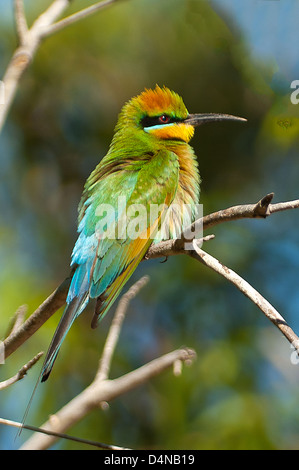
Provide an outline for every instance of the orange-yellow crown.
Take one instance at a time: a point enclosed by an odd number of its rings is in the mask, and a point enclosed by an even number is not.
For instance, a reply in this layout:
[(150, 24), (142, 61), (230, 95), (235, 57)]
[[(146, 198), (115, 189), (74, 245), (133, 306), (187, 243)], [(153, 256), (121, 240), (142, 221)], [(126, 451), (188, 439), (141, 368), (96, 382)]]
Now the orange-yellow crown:
[(178, 94), (166, 87), (160, 87), (156, 85), (155, 89), (146, 89), (139, 95), (131, 99), (124, 107), (121, 114), (118, 129), (120, 129), (125, 123), (128, 125), (133, 124), (141, 127), (142, 120), (147, 117), (153, 118), (165, 115), (169, 117), (169, 121), (164, 124), (161, 121), (160, 125), (144, 126), (144, 131), (153, 136), (159, 139), (168, 140), (180, 140), (189, 142), (194, 132), (194, 127), (183, 122), (188, 117), (188, 112), (181, 97)]
[(156, 85), (155, 89), (145, 89), (140, 95), (135, 98), (133, 98), (142, 109), (148, 116), (155, 116), (163, 113), (175, 116), (179, 118), (184, 119), (188, 116), (188, 112), (181, 97), (178, 94), (166, 87), (162, 88)]

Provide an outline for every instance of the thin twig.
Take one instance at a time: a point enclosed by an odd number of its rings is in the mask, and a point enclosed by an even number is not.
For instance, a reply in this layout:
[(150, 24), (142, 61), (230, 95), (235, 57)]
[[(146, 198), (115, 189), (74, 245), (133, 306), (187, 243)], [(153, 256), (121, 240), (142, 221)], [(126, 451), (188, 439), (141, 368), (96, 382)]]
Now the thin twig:
[[(100, 407), (102, 402), (108, 402), (146, 382), (153, 378), (172, 366), (177, 360), (190, 364), (196, 356), (193, 350), (187, 348), (183, 348), (171, 352), (160, 357), (120, 377), (113, 380), (100, 380), (95, 379), (87, 388), (62, 408), (45, 423), (41, 426), (44, 429), (62, 433), (85, 417), (89, 412)], [(21, 450), (43, 450), (53, 445), (57, 438), (50, 436), (39, 436), (35, 434), (26, 442), (22, 445)]]
[[(112, 380), (105, 379), (98, 380), (99, 374), (89, 386), (64, 407), (45, 424), (42, 428), (52, 429), (58, 432), (64, 431), (84, 417), (92, 410), (99, 407), (102, 402), (107, 402), (128, 391), (158, 374), (166, 368), (181, 361), (185, 362), (191, 360), (195, 353), (189, 350), (178, 350), (159, 358), (119, 378)], [(193, 251), (185, 251), (181, 244), (181, 240), (161, 242), (167, 245), (167, 254), (176, 254), (181, 251), (200, 261), (226, 278), (235, 285), (260, 308), (263, 313), (274, 323), (299, 352), (299, 340), (297, 336), (273, 306), (265, 299), (248, 283), (233, 271), (228, 268), (199, 248), (197, 239), (193, 241)], [(270, 204), (274, 195), (270, 194), (261, 199), (258, 203), (241, 206), (236, 206), (213, 214), (205, 218), (205, 228), (224, 222), (243, 218), (266, 217), (272, 213), (282, 210), (293, 209), (299, 207), (299, 201), (292, 201), (276, 204)], [(54, 442), (56, 438), (41, 436), (44, 438), (34, 436), (22, 447), (28, 449), (46, 449)], [(110, 364), (111, 352), (107, 349), (107, 364), (101, 371), (102, 377), (107, 377)], [(159, 243), (159, 256), (166, 256)], [(149, 250), (148, 257), (154, 257)], [(112, 353), (114, 349), (112, 339)]]
[(294, 201), (280, 202), (282, 203), (271, 204), (269, 208), (270, 212), (271, 213), (275, 213), (280, 211), (284, 211), (286, 210), (299, 208), (299, 200), (292, 200)]
[(127, 310), (132, 299), (134, 299), (143, 287), (149, 282), (149, 276), (144, 276), (131, 287), (121, 298), (118, 303), (116, 311), (113, 318), (105, 344), (100, 362), (99, 368), (98, 372), (96, 376), (96, 380), (103, 380), (107, 379), (109, 374), (112, 357), (119, 337), (120, 332)]
[[(203, 217), (203, 228), (206, 229), (213, 227), (222, 223), (245, 218), (264, 218), (280, 211), (295, 209), (299, 207), (299, 200), (290, 201), (273, 204), (270, 204), (274, 193), (270, 193), (254, 204), (239, 205), (215, 212)], [(35, 333), (40, 326), (65, 303), (66, 298), (71, 278), (71, 275), (61, 284), (21, 327), (18, 331), (11, 335), (4, 341), (5, 353), (6, 357), (13, 353), (16, 349)], [(184, 237), (174, 240), (169, 240), (154, 244), (150, 247), (144, 259), (149, 259), (158, 258), (182, 254), (190, 254), (190, 251), (186, 251), (184, 247)], [(207, 236), (201, 240), (206, 241), (214, 236)]]
[[(1, 132), (11, 105), (16, 93), (19, 82), (21, 77), (29, 65), (35, 55), (41, 40), (41, 34), (44, 29), (57, 20), (69, 4), (70, 0), (54, 0), (50, 6), (36, 19), (31, 28), (31, 29), (26, 32), (26, 39), (24, 43), (24, 20), (22, 23), (22, 38), (23, 42), (15, 51), (8, 65), (2, 81), (5, 94), (4, 104), (0, 104), (0, 132)], [(20, 1), (18, 3), (18, 28), (20, 28)]]
[[(156, 244), (152, 244), (149, 248), (147, 252), (144, 257), (144, 260), (153, 259), (163, 257), (173, 256), (175, 255), (188, 254), (184, 242), (188, 243), (188, 247), (190, 242), (182, 236), (184, 238), (173, 239), (160, 242)], [(203, 237), (198, 238), (197, 241), (200, 244), (214, 239), (215, 235), (211, 234)]]
[(24, 11), (23, 0), (14, 0), (15, 12), (15, 19), (20, 45), (15, 51), (8, 65), (2, 80), (2, 84), (5, 95), (4, 103), (0, 105), (0, 132), (1, 132), (10, 108), (15, 96), (19, 82), (23, 74), (33, 59), (42, 40), (46, 37), (75, 22), (92, 14), (101, 9), (110, 5), (119, 0), (104, 0), (59, 21), (57, 21), (70, 4), (72, 0), (54, 0), (44, 12), (35, 20), (30, 29), (28, 29)]
[(42, 326), (60, 307), (64, 305), (66, 298), (71, 279), (71, 276), (64, 280), (62, 284), (46, 299), (26, 321), (22, 324), (20, 328), (9, 335), (4, 341), (4, 346), (5, 358), (7, 358)]
[(130, 449), (113, 445), (111, 445), (77, 437), (71, 436), (67, 434), (56, 432), (33, 426), (29, 425), (25, 425), (21, 423), (15, 421), (9, 420), (2, 418), (0, 418), (0, 424), (2, 424), (14, 427), (21, 429), (25, 429), (55, 437), (56, 438), (60, 438), (69, 440), (93, 446), (99, 448), (107, 450), (130, 450)]
[[(254, 204), (249, 204), (233, 206), (227, 209), (221, 210), (203, 217), (203, 229), (205, 230), (221, 223), (229, 221), (242, 219), (247, 218), (265, 218), (269, 216), (273, 210), (276, 204), (270, 204), (274, 197), (274, 193), (269, 193), (256, 203)], [(295, 208), (290, 205), (286, 205), (285, 210)]]
[[(130, 301), (136, 296), (149, 280), (148, 276), (144, 276), (131, 287), (120, 299), (107, 338), (98, 370), (92, 383), (82, 392), (78, 395), (48, 420), (42, 427), (42, 429), (61, 434), (84, 417), (91, 411), (102, 406), (102, 403), (106, 403), (147, 381), (159, 374), (179, 361), (190, 364), (195, 357), (195, 353), (193, 350), (186, 348), (179, 349), (164, 355), (120, 377), (113, 380), (107, 379), (109, 373), (112, 356), (118, 340), (121, 326)], [(34, 434), (22, 447), (22, 449), (47, 449), (61, 435), (53, 436), (42, 436)]]
[(14, 334), (20, 329), (22, 324), (23, 324), (27, 311), (28, 308), (27, 305), (21, 305), (16, 311), (12, 319), (7, 333), (5, 337), (7, 337)]
[(24, 0), (14, 0), (14, 5), (15, 19), (16, 27), (20, 45), (24, 45), (26, 42), (28, 29), (24, 8)]
[(299, 339), (298, 337), (280, 314), (262, 295), (240, 276), (232, 270), (224, 265), (218, 260), (197, 246), (196, 240), (194, 240), (193, 244), (195, 252), (191, 253), (191, 256), (199, 260), (203, 264), (221, 275), (231, 282), (260, 309), (269, 320), (280, 330), (290, 343), (294, 346), (299, 354)]
[(27, 372), (40, 358), (43, 354), (43, 352), (40, 352), (26, 364), (20, 369), (16, 375), (4, 381), (0, 382), (0, 391), (1, 391), (6, 388), (7, 388), (18, 381), (24, 378), (24, 377), (27, 373)]
[(93, 14), (98, 11), (111, 5), (120, 0), (103, 0), (103, 1), (96, 3), (77, 12), (69, 16), (64, 18), (57, 22), (47, 27), (42, 34), (43, 38), (53, 34), (74, 23)]
[(151, 245), (146, 254), (145, 259), (150, 259), (165, 256), (170, 256), (180, 254), (187, 254), (185, 248), (185, 244), (190, 242), (190, 234), (196, 233), (195, 227), (202, 225), (202, 229), (206, 230), (223, 223), (248, 218), (265, 218), (276, 212), (295, 209), (299, 208), (299, 199), (296, 200), (272, 204), (271, 203), (275, 193), (270, 193), (263, 197), (261, 200), (254, 204), (249, 204), (233, 206), (207, 215), (196, 221), (187, 228), (184, 233), (182, 233), (178, 239), (163, 241), (154, 245)]

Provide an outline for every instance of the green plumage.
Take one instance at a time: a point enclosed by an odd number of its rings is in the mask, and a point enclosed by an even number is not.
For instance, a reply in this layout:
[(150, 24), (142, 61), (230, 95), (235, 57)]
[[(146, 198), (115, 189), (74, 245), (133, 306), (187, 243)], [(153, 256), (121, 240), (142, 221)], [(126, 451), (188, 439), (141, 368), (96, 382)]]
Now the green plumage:
[[(103, 317), (111, 306), (147, 251), (152, 242), (165, 238), (162, 233), (157, 233), (166, 214), (168, 237), (177, 237), (185, 226), (184, 205), (190, 204), (193, 219), (199, 196), (199, 176), (196, 157), (188, 143), (193, 135), (195, 126), (207, 121), (227, 119), (241, 119), (226, 115), (189, 115), (181, 97), (168, 89), (157, 87), (153, 90), (147, 90), (128, 102), (121, 111), (112, 141), (108, 152), (87, 180), (79, 207), (79, 235), (72, 254), (72, 265), (76, 268), (72, 280), (67, 299), (67, 306), (53, 338), (42, 369), (42, 381), (46, 380), (50, 373), (62, 342), (76, 317), (83, 311), (91, 298), (97, 299), (92, 327), (96, 326), (99, 318)], [(153, 219), (151, 211), (153, 205), (162, 206)], [(136, 214), (143, 212), (143, 216), (136, 223)]]
[[(199, 180), (196, 161), (192, 150), (186, 141), (184, 131), (181, 139), (177, 136), (178, 126), (189, 115), (182, 100), (178, 95), (165, 88), (156, 87), (156, 90), (148, 90), (126, 104), (120, 114), (113, 139), (108, 152), (87, 180), (79, 207), (79, 236), (72, 254), (72, 265), (76, 267), (68, 294), (66, 309), (52, 341), (42, 371), (42, 382), (48, 378), (63, 340), (76, 317), (84, 310), (90, 298), (97, 299), (92, 326), (96, 326), (99, 317), (103, 317), (115, 300), (123, 286), (131, 276), (148, 249), (161, 225), (161, 220), (172, 203), (178, 195), (178, 203), (183, 204), (185, 192), (187, 201), (196, 204), (199, 192)], [(141, 205), (146, 217), (134, 228), (138, 235), (132, 238), (132, 220), (140, 212), (136, 211), (128, 218), (128, 211), (134, 205)], [(171, 131), (170, 126), (176, 131), (173, 139), (160, 137), (159, 132), (164, 129), (163, 120), (169, 121), (167, 132)], [(155, 220), (149, 218), (152, 204), (160, 206), (165, 209), (159, 212)], [(187, 173), (180, 178), (180, 159), (185, 157), (189, 159), (185, 165)], [(186, 191), (179, 185), (189, 180), (190, 186)]]

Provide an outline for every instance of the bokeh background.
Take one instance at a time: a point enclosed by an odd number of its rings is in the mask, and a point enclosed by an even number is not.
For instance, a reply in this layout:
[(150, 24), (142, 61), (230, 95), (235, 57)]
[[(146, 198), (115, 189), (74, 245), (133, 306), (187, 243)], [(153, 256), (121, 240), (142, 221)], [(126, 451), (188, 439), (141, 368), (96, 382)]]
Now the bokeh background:
[[(275, 202), (299, 198), (299, 106), (291, 103), (291, 82), (299, 78), (298, 39), (299, 4), (296, 0), (128, 0), (119, 3), (48, 38), (41, 46), (34, 61), (23, 78), (0, 140), (0, 338), (4, 337), (10, 319), (18, 306), (26, 303), (30, 314), (68, 274), (71, 251), (76, 238), (77, 207), (85, 179), (107, 151), (119, 110), (127, 100), (147, 87), (164, 84), (181, 94), (190, 112), (224, 112), (247, 117), (248, 124), (218, 123), (200, 128), (192, 142), (197, 154), (202, 177), (201, 196), (205, 214), (235, 204), (255, 202), (269, 192), (275, 192)], [(291, 346), (253, 304), (225, 280), (187, 257), (172, 257), (165, 264), (155, 260), (141, 264), (129, 284), (148, 273), (152, 280), (131, 305), (113, 361), (111, 377), (116, 377), (184, 344), (197, 350), (198, 359), (177, 378), (170, 371), (112, 402), (108, 410), (93, 412), (70, 431), (74, 435), (133, 448), (184, 449), (299, 449), (299, 366), (291, 363)], [(299, 211), (288, 211), (264, 220), (247, 220), (224, 224), (214, 229), (217, 238), (204, 247), (250, 282), (278, 309), (295, 330), (299, 332)], [(75, 322), (62, 348), (51, 379), (40, 387), (27, 420), (29, 424), (39, 425), (88, 385), (93, 378), (112, 317), (112, 311), (95, 331), (90, 329), (91, 309)], [(37, 352), (47, 348), (62, 311), (56, 314), (0, 368), (0, 381), (12, 375)], [(39, 370), (37, 365), (25, 379), (0, 394), (0, 417), (21, 421)], [(11, 1), (0, 0), (0, 77), (4, 72), (16, 44)], [(26, 431), (15, 441), (16, 431), (2, 426), (0, 430), (0, 449), (14, 449), (30, 435)], [(27, 0), (25, 4), (29, 23), (48, 5), (48, 1)], [(68, 14), (92, 3), (74, 0)], [(59, 442), (55, 449), (85, 448), (78, 444)]]

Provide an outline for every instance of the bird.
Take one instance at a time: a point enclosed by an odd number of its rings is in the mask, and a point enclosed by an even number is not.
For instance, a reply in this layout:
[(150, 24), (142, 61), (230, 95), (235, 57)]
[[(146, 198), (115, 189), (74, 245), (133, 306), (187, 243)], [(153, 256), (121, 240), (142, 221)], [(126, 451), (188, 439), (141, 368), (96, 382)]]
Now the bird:
[[(62, 343), (74, 321), (85, 309), (91, 298), (95, 300), (95, 309), (90, 327), (95, 328), (108, 311), (152, 244), (164, 238), (161, 232), (162, 221), (168, 224), (165, 233), (168, 238), (177, 238), (184, 228), (183, 207), (188, 204), (191, 209), (191, 222), (193, 221), (200, 194), (200, 177), (197, 158), (189, 143), (194, 134), (196, 127), (208, 122), (228, 120), (243, 121), (247, 119), (227, 114), (211, 113), (189, 114), (181, 96), (165, 86), (156, 85), (155, 88), (147, 88), (124, 105), (119, 115), (112, 140), (108, 151), (86, 181), (78, 210), (78, 237), (72, 253), (71, 264), (74, 271), (67, 297), (65, 310), (58, 325), (47, 353), (41, 370), (40, 381), (45, 382), (50, 374)], [(146, 221), (139, 224), (136, 236), (128, 230), (133, 217), (125, 217), (129, 208), (144, 208), (146, 215), (149, 215), (150, 207), (155, 205), (163, 208), (153, 217), (145, 217)]]

